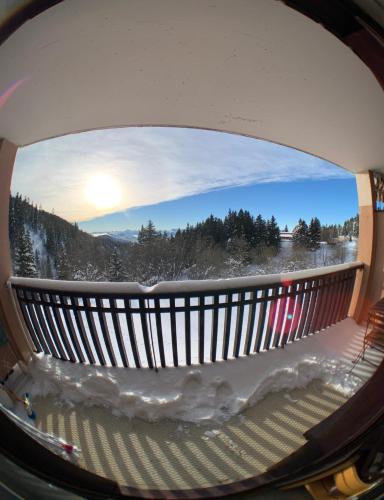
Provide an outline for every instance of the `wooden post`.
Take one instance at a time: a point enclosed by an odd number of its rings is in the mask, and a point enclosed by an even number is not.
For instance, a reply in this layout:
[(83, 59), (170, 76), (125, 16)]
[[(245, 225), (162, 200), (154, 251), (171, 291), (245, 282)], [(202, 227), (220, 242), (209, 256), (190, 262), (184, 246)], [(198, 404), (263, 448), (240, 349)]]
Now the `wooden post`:
[[(12, 297), (12, 293), (8, 287), (7, 282), (12, 273), (12, 267), (9, 242), (9, 202), (11, 181), (14, 163), (17, 150), (17, 146), (4, 139), (0, 139), (0, 320), (9, 342), (0, 351), (0, 361), (3, 368), (0, 372), (3, 377), (6, 370), (5, 366), (11, 362), (20, 361), (26, 362), (30, 356), (31, 350)], [(12, 361), (8, 360), (10, 357)]]
[(373, 177), (372, 172), (364, 172), (356, 175), (359, 205), (359, 230), (358, 253), (357, 259), (364, 264), (364, 269), (357, 273), (355, 285), (350, 307), (349, 313), (359, 324), (366, 319), (368, 310), (372, 302), (372, 294), (373, 270), (375, 264), (377, 231), (375, 213), (375, 200), (373, 188)]

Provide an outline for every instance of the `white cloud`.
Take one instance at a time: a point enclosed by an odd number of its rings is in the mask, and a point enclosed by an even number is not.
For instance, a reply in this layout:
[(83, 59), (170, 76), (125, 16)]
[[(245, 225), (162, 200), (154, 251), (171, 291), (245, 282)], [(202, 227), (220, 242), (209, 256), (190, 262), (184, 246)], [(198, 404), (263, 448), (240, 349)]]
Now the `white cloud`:
[(96, 174), (109, 174), (121, 184), (122, 200), (109, 213), (137, 206), (152, 204), (225, 187), (240, 186), (256, 183), (289, 182), (297, 180), (343, 178), (351, 176), (347, 172), (327, 162), (292, 149), (253, 139), (227, 134), (188, 129), (146, 128), (132, 128), (95, 131), (58, 138), (29, 146), (18, 152), (13, 180), (12, 191), (22, 193), (48, 210), (54, 209), (57, 214), (69, 220), (85, 220), (107, 213), (104, 209), (96, 209), (87, 202), (84, 192), (87, 182)]

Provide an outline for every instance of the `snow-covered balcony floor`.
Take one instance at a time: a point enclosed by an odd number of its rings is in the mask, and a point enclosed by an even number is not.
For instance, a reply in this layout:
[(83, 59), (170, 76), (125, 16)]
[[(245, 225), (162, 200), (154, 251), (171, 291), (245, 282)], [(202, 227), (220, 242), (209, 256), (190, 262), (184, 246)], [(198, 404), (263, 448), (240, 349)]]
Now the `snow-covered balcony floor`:
[(61, 437), (77, 445), (81, 450), (80, 466), (99, 475), (115, 480), (120, 484), (143, 489), (190, 489), (213, 486), (237, 481), (260, 474), (270, 466), (280, 461), (305, 443), (303, 433), (329, 415), (346, 401), (346, 397), (334, 389), (317, 380), (304, 389), (284, 391), (269, 395), (253, 407), (249, 408), (220, 425), (214, 423), (201, 425), (167, 420), (156, 423), (147, 422), (137, 418), (115, 417), (105, 408), (88, 408), (82, 405), (68, 406), (58, 406), (52, 398), (41, 398), (36, 403), (38, 429)]
[[(365, 361), (360, 361), (350, 374), (353, 365), (351, 361), (361, 351), (364, 329), (348, 318), (336, 326), (285, 347), (246, 358), (193, 368), (194, 374), (191, 379), (191, 367), (166, 370), (157, 374), (152, 371), (141, 372), (140, 378), (157, 377), (159, 389), (163, 381), (176, 389), (176, 379), (189, 380), (188, 384), (180, 385), (191, 397), (193, 392), (198, 395), (191, 406), (176, 406), (168, 413), (161, 409), (161, 400), (157, 400), (159, 406), (149, 412), (142, 403), (129, 419), (127, 407), (117, 408), (106, 393), (112, 385), (101, 386), (98, 401), (89, 399), (90, 384), (85, 392), (77, 394), (71, 380), (60, 375), (64, 387), (59, 395), (50, 383), (43, 387), (39, 378), (46, 368), (32, 367), (31, 373), (35, 380), (33, 386), (28, 381), (27, 386), (34, 396), (34, 406), (37, 414), (36, 425), (40, 430), (51, 433), (77, 445), (81, 449), (78, 465), (96, 474), (115, 480), (122, 485), (146, 489), (190, 489), (228, 483), (258, 475), (293, 452), (305, 443), (304, 433), (339, 408), (372, 375), (383, 354), (368, 348)], [(219, 375), (227, 390), (221, 396), (222, 413), (214, 413), (200, 391), (206, 392), (210, 381), (216, 380)], [(144, 420), (157, 411), (163, 418), (156, 422)], [(222, 407), (226, 397), (232, 401), (232, 405)], [(244, 409), (234, 415), (241, 400)], [(74, 402), (87, 395), (84, 403)], [(175, 421), (167, 417), (176, 415), (180, 417)], [(64, 362), (73, 370), (76, 366)], [(108, 407), (100, 406), (103, 400)], [(167, 388), (159, 390), (163, 395)], [(113, 415), (120, 411), (122, 416)], [(78, 380), (78, 373), (72, 376)]]

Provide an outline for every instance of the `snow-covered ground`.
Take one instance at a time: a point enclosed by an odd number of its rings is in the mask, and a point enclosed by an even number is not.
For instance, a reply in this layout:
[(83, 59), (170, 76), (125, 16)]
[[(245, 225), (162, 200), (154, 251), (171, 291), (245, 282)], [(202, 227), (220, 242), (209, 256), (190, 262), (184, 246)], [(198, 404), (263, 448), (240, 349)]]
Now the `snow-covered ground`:
[(358, 239), (352, 239), (352, 241), (342, 241), (335, 245), (327, 244), (326, 242), (322, 242), (319, 249), (315, 251), (305, 250), (301, 250), (294, 247), (292, 241), (282, 241), (279, 253), (273, 257), (269, 257), (266, 261), (259, 264), (251, 264), (246, 269), (246, 275), (269, 274), (278, 273), (303, 269), (316, 268), (344, 263), (352, 262), (357, 260), (357, 249)]
[(192, 367), (169, 368), (156, 371), (128, 368), (97, 367), (65, 362), (43, 355), (35, 356), (27, 369), (30, 379), (26, 388), (33, 397), (49, 395), (64, 403), (103, 406), (109, 408), (113, 414), (141, 418), (151, 421), (167, 418), (190, 422), (223, 421), (238, 413), (243, 409), (256, 403), (269, 393), (305, 387), (312, 380), (321, 379), (349, 397), (362, 385), (364, 378), (359, 377), (357, 370), (350, 374), (352, 360), (356, 355), (362, 344), (363, 328), (348, 319), (331, 328), (288, 345), (283, 349), (277, 349), (243, 358)]

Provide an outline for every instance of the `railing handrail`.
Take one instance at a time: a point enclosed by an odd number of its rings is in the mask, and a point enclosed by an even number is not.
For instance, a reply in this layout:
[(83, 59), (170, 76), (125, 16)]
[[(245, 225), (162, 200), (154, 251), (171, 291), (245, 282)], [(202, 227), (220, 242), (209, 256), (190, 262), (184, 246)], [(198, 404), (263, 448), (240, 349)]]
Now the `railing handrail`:
[(354, 262), (341, 264), (278, 274), (259, 275), (234, 278), (198, 280), (160, 282), (152, 287), (145, 286), (135, 282), (103, 282), (71, 281), (17, 277), (12, 276), (8, 281), (9, 286), (19, 286), (43, 290), (48, 290), (60, 292), (71, 292), (103, 294), (161, 295), (166, 294), (175, 295), (179, 293), (185, 293), (218, 292), (228, 290), (233, 290), (276, 285), (325, 276), (343, 271), (362, 268), (363, 262), (356, 261)]

